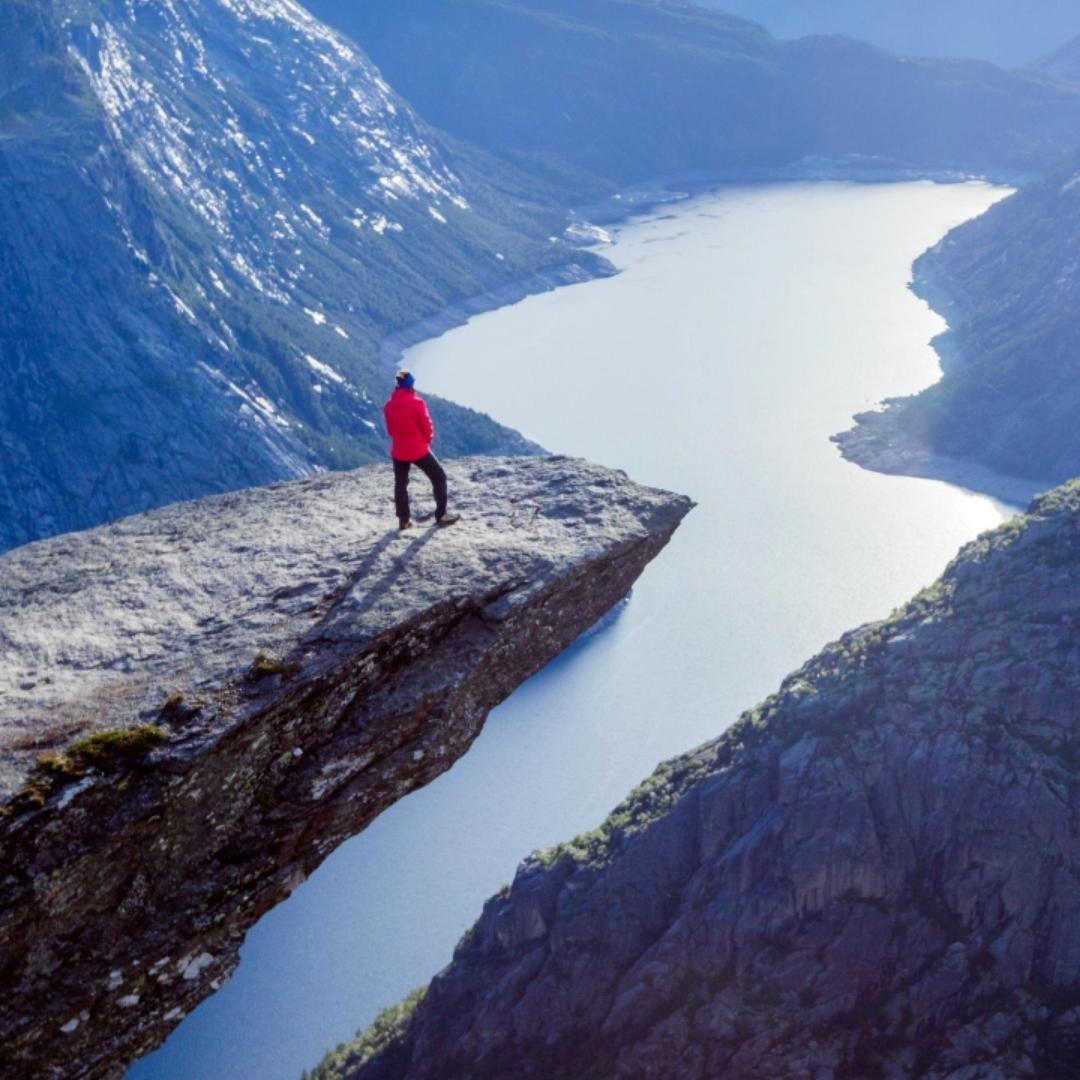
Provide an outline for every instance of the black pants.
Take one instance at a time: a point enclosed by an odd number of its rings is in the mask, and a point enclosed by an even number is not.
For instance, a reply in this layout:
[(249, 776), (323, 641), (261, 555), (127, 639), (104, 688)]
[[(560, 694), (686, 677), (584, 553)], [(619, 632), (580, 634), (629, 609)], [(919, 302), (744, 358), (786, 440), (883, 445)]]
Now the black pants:
[(436, 504), (436, 519), (441, 518), (446, 513), (447, 503), (447, 478), (443, 468), (436, 457), (430, 452), (422, 458), (413, 462), (393, 460), (395, 480), (395, 506), (399, 521), (404, 522), (410, 520), (410, 510), (408, 494), (408, 484), (411, 465), (417, 466), (431, 481)]

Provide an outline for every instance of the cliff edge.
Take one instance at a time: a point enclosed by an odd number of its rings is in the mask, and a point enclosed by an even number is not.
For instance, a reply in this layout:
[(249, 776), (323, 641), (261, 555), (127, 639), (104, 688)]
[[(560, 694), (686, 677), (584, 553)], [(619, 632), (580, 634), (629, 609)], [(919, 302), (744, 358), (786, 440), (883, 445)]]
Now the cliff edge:
[(319, 1080), (425, 1080), (438, 1077), (610, 1080), (614, 1078), (953, 1078), (1074, 1077), (1080, 1042), (1080, 698), (1080, 481), (1038, 499), (1028, 514), (966, 546), (939, 581), (888, 620), (849, 633), (786, 680), (780, 691), (713, 743), (662, 766), (596, 832), (530, 858), (459, 945), (452, 964), (426, 989), (326, 1059), (313, 1075)]
[[(445, 771), (477, 737), (488, 711), (622, 599), (692, 506), (688, 499), (635, 485), (625, 475), (566, 458), (461, 460), (448, 467), (454, 508), (464, 516), (452, 529), (396, 530), (387, 469), (364, 469), (180, 504), (86, 532), (28, 545), (0, 558), (0, 973), (0, 1075), (66, 1078), (119, 1076), (132, 1058), (151, 1049), (234, 969), (247, 927), (300, 883), (330, 851), (400, 797)], [(418, 510), (430, 497), (416, 489)]]

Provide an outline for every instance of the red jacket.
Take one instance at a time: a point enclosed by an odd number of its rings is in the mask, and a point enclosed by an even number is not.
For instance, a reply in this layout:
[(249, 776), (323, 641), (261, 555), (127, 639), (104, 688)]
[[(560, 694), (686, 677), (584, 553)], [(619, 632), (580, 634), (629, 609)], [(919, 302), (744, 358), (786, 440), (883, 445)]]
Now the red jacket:
[(396, 388), (383, 408), (387, 431), (392, 440), (391, 457), (396, 460), (413, 462), (422, 458), (429, 452), (434, 436), (434, 429), (425, 401), (412, 389)]

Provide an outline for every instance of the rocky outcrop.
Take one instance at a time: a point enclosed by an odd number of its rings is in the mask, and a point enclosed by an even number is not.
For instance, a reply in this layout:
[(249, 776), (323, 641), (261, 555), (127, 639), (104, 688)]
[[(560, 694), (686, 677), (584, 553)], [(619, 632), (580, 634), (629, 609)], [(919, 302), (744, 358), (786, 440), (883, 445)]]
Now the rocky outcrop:
[(1080, 731), (1080, 482), (1038, 499), (1030, 513), (967, 546), (939, 581), (886, 621), (849, 633), (785, 681), (780, 691), (714, 742), (661, 767), (597, 832), (530, 858), (458, 947), (453, 963), (427, 989), (326, 1060), (314, 1075), (328, 1078), (639, 1078), (993, 1078), (1074, 1076), (1080, 1044)]
[(460, 460), (449, 469), (453, 503), (464, 519), (452, 528), (397, 531), (385, 468), (331, 475), (170, 507), (95, 530), (23, 547), (0, 560), (0, 863), (0, 1060), (3, 1077), (102, 1077), (119, 1075), (131, 1058), (157, 1045), (181, 1017), (229, 976), (246, 928), (308, 875), (330, 851), (397, 799), (446, 770), (475, 739), (489, 710), (618, 602), (690, 508), (689, 500), (632, 484), (624, 475), (564, 458)]

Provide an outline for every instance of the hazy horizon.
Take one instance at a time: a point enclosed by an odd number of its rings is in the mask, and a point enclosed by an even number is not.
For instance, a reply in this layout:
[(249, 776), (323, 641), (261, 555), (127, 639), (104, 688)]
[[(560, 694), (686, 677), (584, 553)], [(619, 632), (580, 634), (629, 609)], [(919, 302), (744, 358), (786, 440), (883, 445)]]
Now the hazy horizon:
[(843, 34), (904, 55), (982, 59), (1006, 66), (1021, 66), (1032, 63), (1080, 35), (1080, 7), (1072, 0), (1042, 0), (1036, 5), (1018, 0), (911, 0), (904, 4), (858, 0), (698, 0), (702, 5), (761, 23), (777, 37), (788, 39), (814, 34)]

